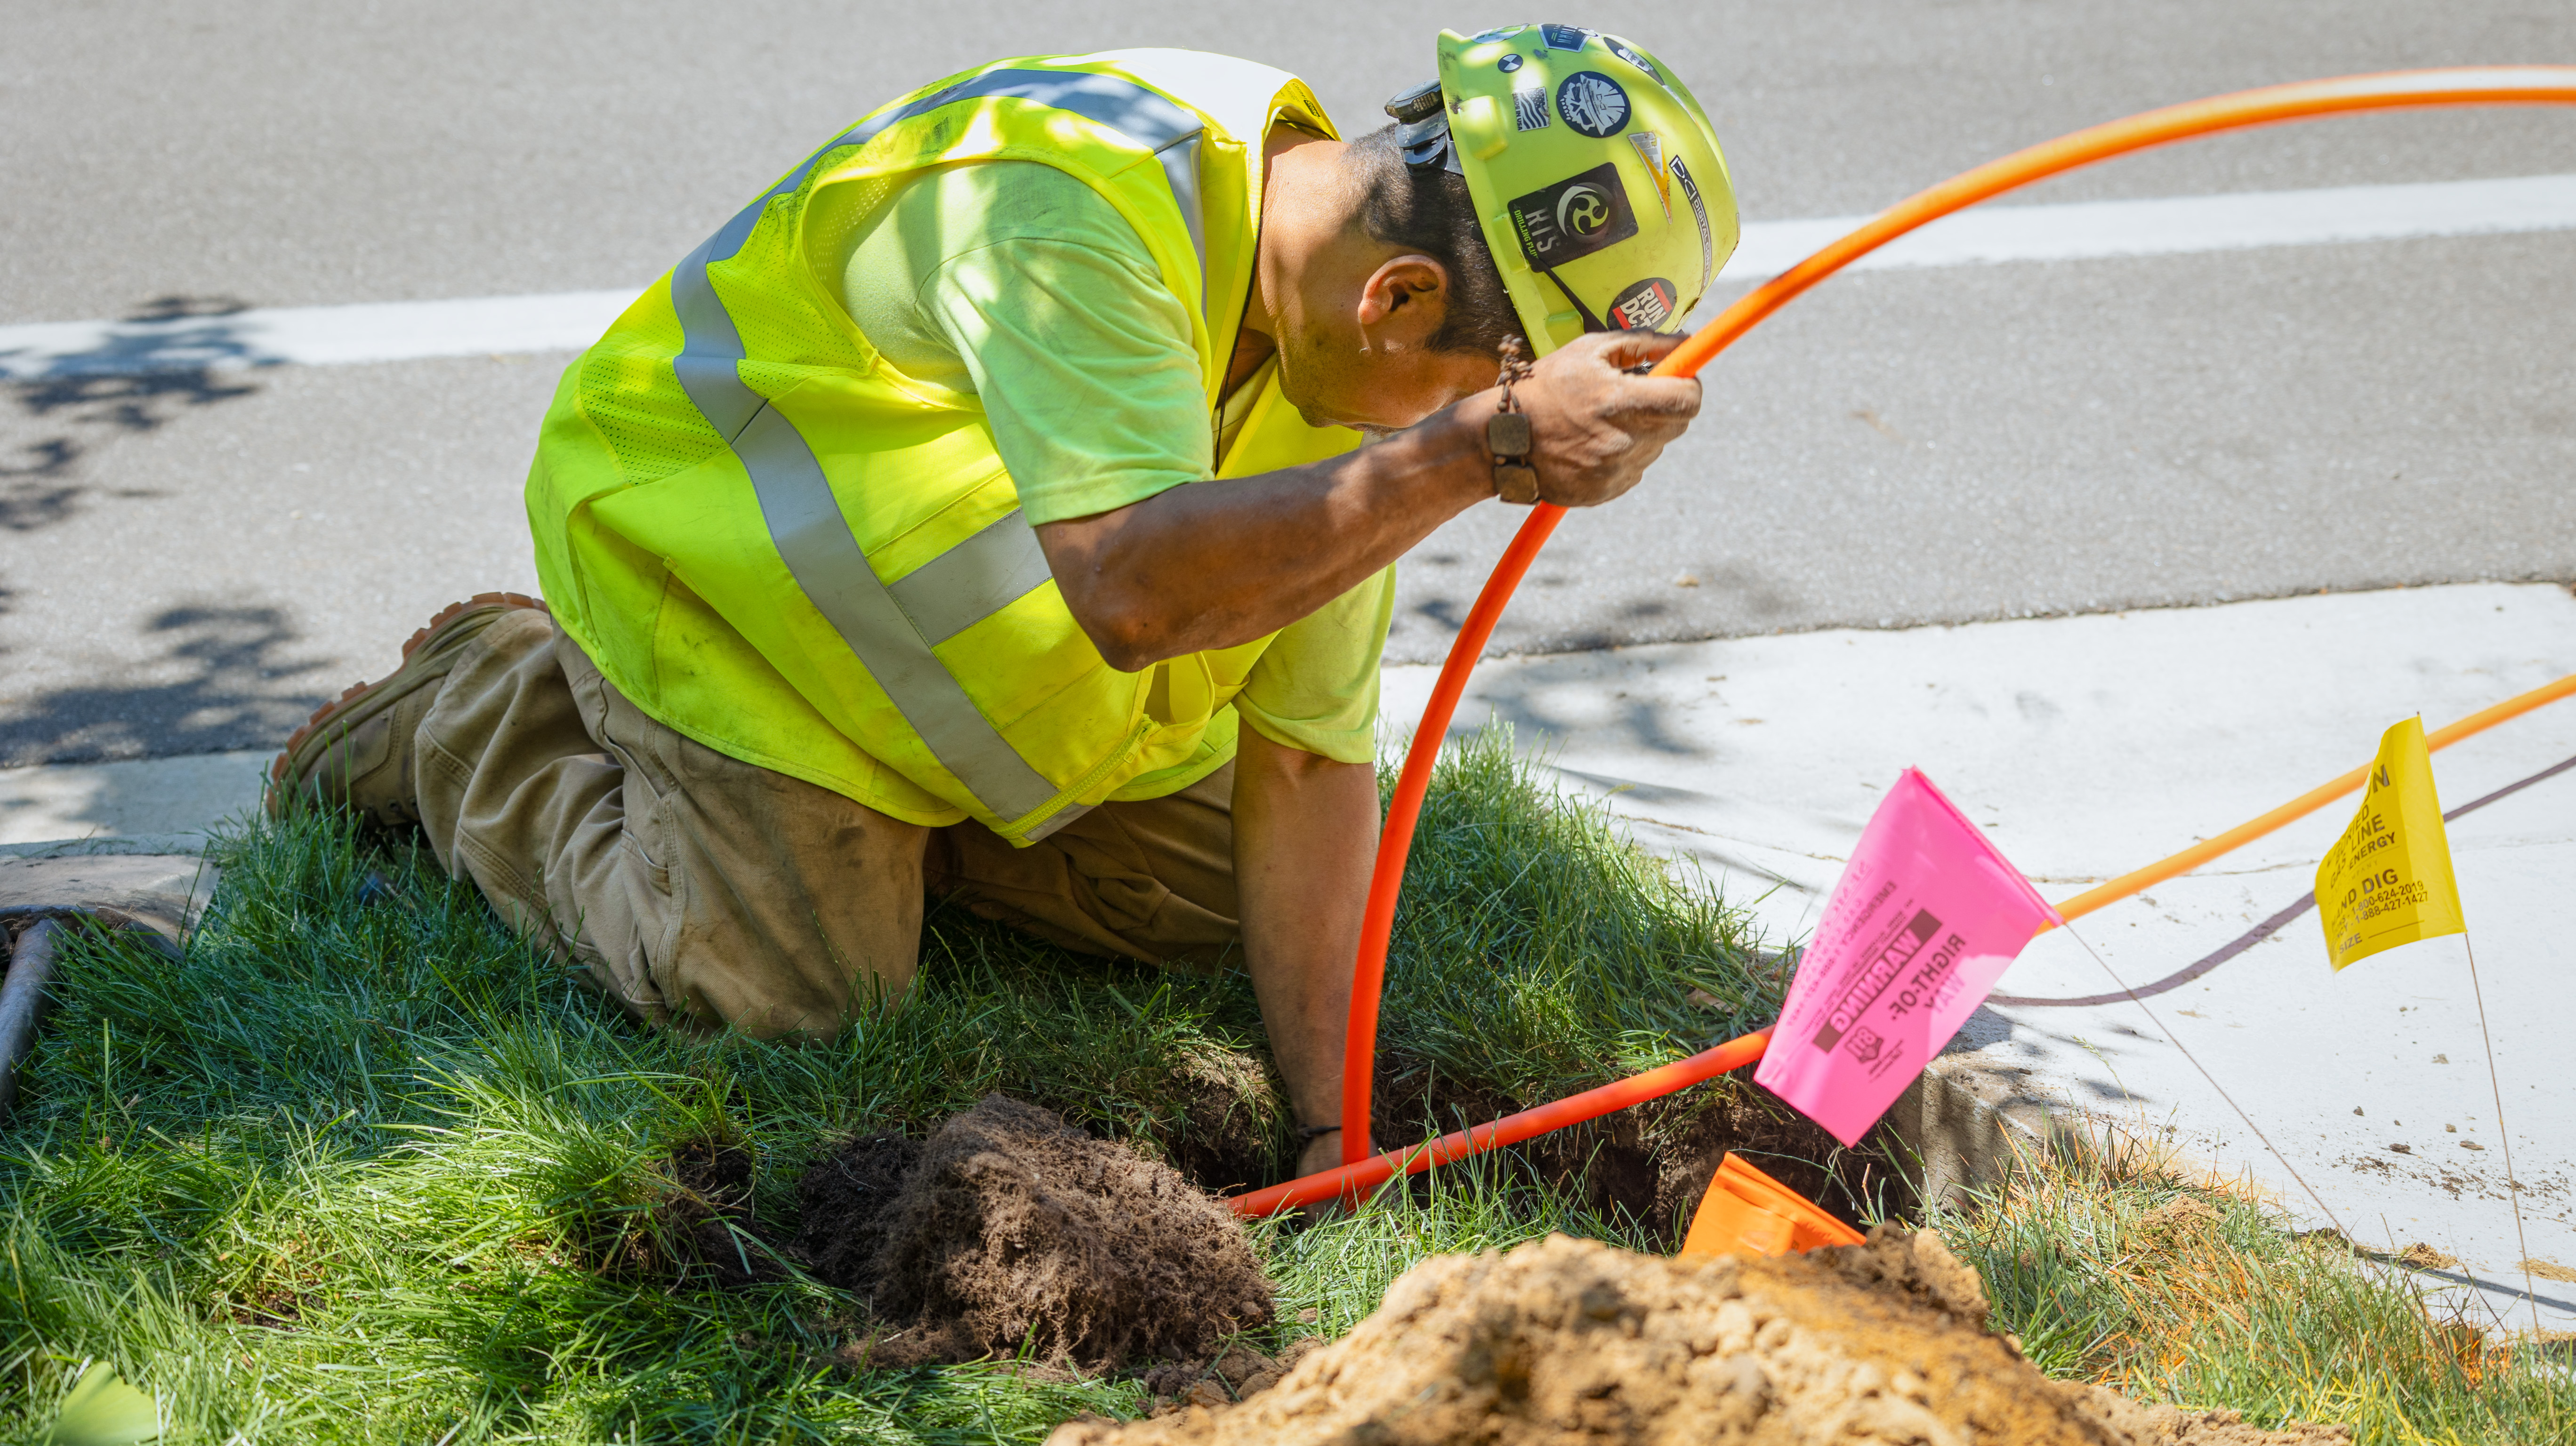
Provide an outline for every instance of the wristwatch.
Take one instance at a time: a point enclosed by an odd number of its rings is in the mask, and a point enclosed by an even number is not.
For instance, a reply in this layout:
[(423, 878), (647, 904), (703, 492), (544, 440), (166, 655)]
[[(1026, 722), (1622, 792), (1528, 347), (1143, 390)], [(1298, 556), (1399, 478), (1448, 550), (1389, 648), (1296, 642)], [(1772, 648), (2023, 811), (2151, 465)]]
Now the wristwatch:
[(1497, 411), (1489, 420), (1486, 429), (1487, 445), (1495, 460), (1493, 470), (1496, 495), (1501, 501), (1516, 505), (1534, 505), (1540, 498), (1537, 474), (1528, 461), (1533, 441), (1530, 420), (1525, 411)]
[(1520, 337), (1506, 337), (1502, 351), (1497, 412), (1487, 421), (1486, 444), (1494, 459), (1493, 472), (1496, 494), (1503, 503), (1529, 505), (1541, 500), (1537, 475), (1529, 460), (1534, 435), (1528, 414), (1521, 408), (1513, 390), (1514, 383), (1529, 376), (1533, 366), (1523, 351)]

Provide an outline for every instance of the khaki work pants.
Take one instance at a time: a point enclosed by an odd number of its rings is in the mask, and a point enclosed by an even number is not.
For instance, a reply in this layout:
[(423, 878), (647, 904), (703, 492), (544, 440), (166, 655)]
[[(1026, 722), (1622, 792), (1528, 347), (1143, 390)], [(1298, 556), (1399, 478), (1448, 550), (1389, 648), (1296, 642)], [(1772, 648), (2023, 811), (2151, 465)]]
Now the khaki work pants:
[(1213, 963), (1238, 939), (1228, 767), (1166, 799), (1101, 805), (1029, 849), (1014, 849), (975, 822), (937, 829), (904, 823), (818, 786), (723, 755), (653, 720), (624, 698), (542, 611), (511, 612), (467, 645), (419, 728), (415, 784), (428, 841), (450, 874), (473, 879), (506, 921), (577, 967), (639, 1018), (738, 1028), (756, 1036), (828, 1037), (876, 990), (900, 998), (914, 977), (926, 894), (957, 898), (974, 912), (1084, 952)]

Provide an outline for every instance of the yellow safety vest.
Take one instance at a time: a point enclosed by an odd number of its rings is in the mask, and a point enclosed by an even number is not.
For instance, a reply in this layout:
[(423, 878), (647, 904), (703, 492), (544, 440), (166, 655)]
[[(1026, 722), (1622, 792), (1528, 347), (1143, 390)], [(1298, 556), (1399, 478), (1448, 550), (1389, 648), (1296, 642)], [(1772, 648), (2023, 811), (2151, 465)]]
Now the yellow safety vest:
[[(725, 754), (798, 777), (912, 822), (940, 825), (971, 816), (1015, 843), (1031, 842), (1101, 801), (1175, 792), (1233, 756), (1238, 721), (1230, 705), (1269, 638), (1123, 673), (1108, 666), (1065, 607), (976, 399), (914, 382), (884, 362), (839, 301), (839, 244), (913, 171), (960, 162), (1009, 159), (1053, 164), (1095, 188), (1133, 225), (1191, 318), (1212, 424), (1254, 272), (1265, 135), (1275, 123), (1335, 133), (1303, 81), (1252, 63), (1176, 50), (1014, 59), (960, 75), (880, 110), (827, 143), (656, 282), (560, 382), (526, 488), (540, 579), (556, 618), (612, 683), (651, 716)], [(1274, 375), (1251, 405), (1216, 475), (1249, 475), (1343, 454), (1360, 440), (1347, 428), (1311, 429), (1278, 394)]]

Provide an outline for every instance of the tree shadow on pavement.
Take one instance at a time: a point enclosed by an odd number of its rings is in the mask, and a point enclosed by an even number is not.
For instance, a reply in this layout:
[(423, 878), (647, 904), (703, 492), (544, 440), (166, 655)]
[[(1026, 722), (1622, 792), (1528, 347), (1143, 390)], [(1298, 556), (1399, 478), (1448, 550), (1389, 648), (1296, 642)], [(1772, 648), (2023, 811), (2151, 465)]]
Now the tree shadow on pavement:
[(124, 319), (139, 330), (112, 335), (89, 350), (52, 357), (39, 375), (7, 384), (19, 411), (61, 429), (15, 445), (0, 461), (0, 530), (24, 534), (41, 530), (78, 516), (83, 500), (96, 494), (124, 498), (159, 496), (157, 492), (116, 489), (78, 475), (80, 462), (98, 445), (99, 435), (156, 431), (187, 410), (254, 395), (260, 388), (239, 379), (238, 366), (262, 361), (256, 347), (230, 318), (248, 309), (238, 299), (166, 296), (144, 304)]
[(278, 745), (329, 691), (320, 673), (326, 662), (291, 655), (300, 638), (282, 610), (267, 606), (184, 606), (163, 611), (148, 620), (145, 635), (168, 640), (162, 661), (130, 672), (138, 681), (111, 686), (59, 688), (11, 698), (0, 709), (0, 767), (212, 752)]

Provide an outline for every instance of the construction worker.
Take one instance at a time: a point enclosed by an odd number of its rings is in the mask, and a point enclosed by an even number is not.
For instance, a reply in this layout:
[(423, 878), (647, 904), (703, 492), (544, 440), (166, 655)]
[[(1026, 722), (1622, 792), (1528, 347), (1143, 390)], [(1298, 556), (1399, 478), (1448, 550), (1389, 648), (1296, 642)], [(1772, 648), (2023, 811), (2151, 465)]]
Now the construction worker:
[(1400, 553), (1481, 500), (1591, 506), (1623, 494), (1699, 408), (1697, 382), (1644, 376), (1736, 242), (1728, 176), (1704, 112), (1665, 66), (1617, 37), (1555, 24), (1440, 36), (1437, 81), (1390, 102), (1395, 125), (1344, 143), (1304, 82), (1251, 62), (1167, 49), (1007, 60), (947, 79), (872, 113), (789, 172), (652, 285), (561, 378), (525, 491), (545, 601), (492, 593), (446, 609), (406, 645), (400, 668), (320, 709), (273, 768), (272, 808), (318, 798), (424, 832), (439, 861), (642, 1019), (815, 1039), (910, 986), (928, 894), (1074, 948), (1154, 962), (1242, 958), (1315, 1168), (1335, 1159), (1347, 987), (1379, 819), (1373, 764), (1379, 664)]

